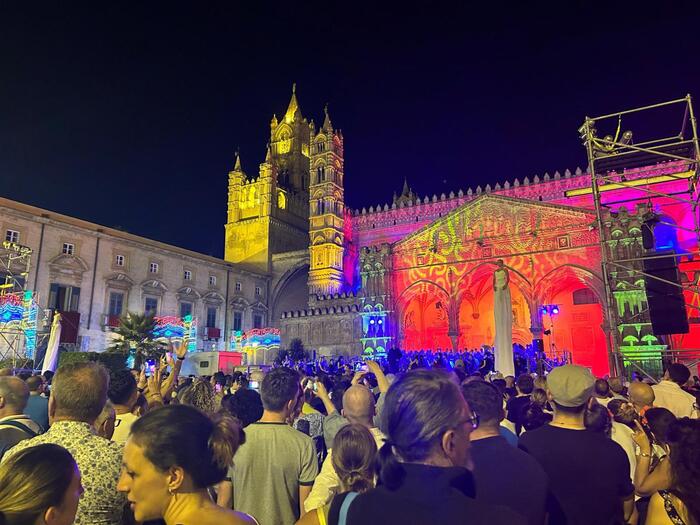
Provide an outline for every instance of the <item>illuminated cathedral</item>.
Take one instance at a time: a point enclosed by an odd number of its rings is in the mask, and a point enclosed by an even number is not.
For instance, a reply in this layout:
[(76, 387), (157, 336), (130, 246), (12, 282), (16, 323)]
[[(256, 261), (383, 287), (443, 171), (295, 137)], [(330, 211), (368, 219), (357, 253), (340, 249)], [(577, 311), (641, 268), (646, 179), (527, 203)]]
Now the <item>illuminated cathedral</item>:
[[(670, 342), (653, 335), (648, 315), (644, 285), (633, 272), (611, 272), (609, 277), (615, 304), (608, 304), (601, 267), (602, 249), (615, 260), (634, 260), (643, 254), (642, 236), (645, 208), (623, 204), (630, 188), (609, 186), (601, 198), (608, 203), (602, 233), (593, 206), (590, 177), (580, 169), (517, 179), (446, 194), (418, 197), (406, 182), (393, 201), (350, 211), (344, 204), (344, 139), (325, 109), (322, 126), (303, 116), (295, 91), (282, 118), (272, 117), (266, 156), (257, 173), (245, 173), (239, 157), (229, 175), (227, 222), (225, 226), (225, 260), (270, 276), (269, 323), (280, 329), (283, 347), (296, 337), (320, 355), (380, 354), (394, 345), (403, 349), (468, 349), (494, 344), (492, 275), (500, 258), (510, 274), (514, 342), (525, 345), (541, 339), (546, 352), (571, 355), (574, 362), (588, 366), (598, 375), (608, 373), (611, 335), (626, 355), (652, 355), (667, 348)], [(624, 170), (623, 180), (655, 185), (660, 192), (671, 193), (689, 180), (687, 164), (671, 160)], [(669, 220), (685, 224), (689, 210), (670, 201), (659, 203)], [(680, 230), (674, 244), (697, 249), (697, 238)], [(697, 337), (692, 314), (690, 335), (675, 336), (674, 345), (686, 346)], [(684, 261), (684, 279), (693, 280), (700, 274), (690, 261)]]

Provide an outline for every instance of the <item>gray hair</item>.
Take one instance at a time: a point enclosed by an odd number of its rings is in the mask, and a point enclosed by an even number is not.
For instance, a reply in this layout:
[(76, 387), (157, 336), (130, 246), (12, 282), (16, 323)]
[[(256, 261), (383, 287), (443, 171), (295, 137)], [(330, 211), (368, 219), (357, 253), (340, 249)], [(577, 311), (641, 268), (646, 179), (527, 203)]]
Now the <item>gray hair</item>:
[(103, 365), (95, 362), (84, 362), (80, 363), (72, 363), (61, 366), (56, 373), (52, 382), (52, 395), (55, 399), (56, 409), (56, 415), (91, 423), (100, 415), (106, 403), (109, 384), (109, 373)]
[(29, 390), (25, 382), (20, 379), (21, 378), (10, 376), (2, 376), (0, 379), (0, 396), (4, 398), (6, 405), (21, 412), (26, 406), (29, 395)]

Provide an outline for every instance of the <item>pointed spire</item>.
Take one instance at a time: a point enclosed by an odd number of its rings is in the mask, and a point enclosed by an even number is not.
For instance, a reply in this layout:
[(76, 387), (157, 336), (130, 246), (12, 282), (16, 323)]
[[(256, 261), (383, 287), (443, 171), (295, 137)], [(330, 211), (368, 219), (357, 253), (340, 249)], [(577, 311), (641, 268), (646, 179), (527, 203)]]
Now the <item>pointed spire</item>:
[(293, 83), (292, 96), (289, 103), (287, 110), (285, 114), (284, 121), (289, 124), (294, 122), (294, 117), (299, 108), (296, 96), (296, 83)]
[(332, 131), (332, 125), (331, 120), (329, 116), (328, 109), (328, 104), (326, 103), (324, 107), (324, 112), (325, 116), (323, 124), (323, 130), (326, 131)]
[(410, 189), (408, 185), (407, 178), (405, 177), (402, 191), (402, 195), (409, 195), (410, 191)]
[(266, 153), (265, 162), (269, 162), (271, 158), (271, 148), (269, 143), (268, 142), (266, 149)]
[(239, 150), (237, 149), (235, 153), (236, 160), (235, 163), (234, 170), (232, 171), (238, 172), (242, 172), (242, 170)]

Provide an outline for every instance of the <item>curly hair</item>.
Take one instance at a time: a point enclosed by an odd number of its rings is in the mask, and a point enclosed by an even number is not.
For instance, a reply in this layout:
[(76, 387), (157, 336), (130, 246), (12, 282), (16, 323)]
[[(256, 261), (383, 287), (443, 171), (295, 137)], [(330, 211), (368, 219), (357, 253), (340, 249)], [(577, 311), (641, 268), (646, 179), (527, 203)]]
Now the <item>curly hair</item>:
[(219, 401), (216, 396), (213, 386), (208, 381), (200, 380), (196, 380), (192, 385), (184, 389), (178, 396), (181, 403), (186, 405), (190, 405), (195, 407), (206, 413), (211, 414), (215, 413), (218, 409)]

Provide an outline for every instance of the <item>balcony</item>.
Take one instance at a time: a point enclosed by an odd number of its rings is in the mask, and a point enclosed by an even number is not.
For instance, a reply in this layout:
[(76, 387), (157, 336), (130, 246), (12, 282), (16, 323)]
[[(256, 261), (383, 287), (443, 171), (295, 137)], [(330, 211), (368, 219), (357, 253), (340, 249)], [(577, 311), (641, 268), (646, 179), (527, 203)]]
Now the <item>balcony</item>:
[(207, 339), (211, 339), (218, 340), (220, 337), (220, 329), (215, 327), (205, 327), (204, 330), (204, 338)]
[(103, 317), (103, 323), (102, 323), (104, 331), (116, 329), (120, 324), (120, 320), (121, 316), (117, 315), (105, 314)]

